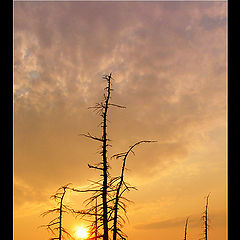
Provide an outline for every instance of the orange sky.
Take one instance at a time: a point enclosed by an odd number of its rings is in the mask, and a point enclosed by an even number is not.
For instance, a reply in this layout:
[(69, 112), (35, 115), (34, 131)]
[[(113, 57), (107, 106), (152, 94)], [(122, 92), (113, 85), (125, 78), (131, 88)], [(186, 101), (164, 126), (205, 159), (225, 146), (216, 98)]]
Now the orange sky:
[[(75, 186), (82, 187), (99, 176), (93, 169), (88, 169), (87, 164), (93, 163), (99, 158), (97, 152), (98, 144), (78, 135), (87, 131), (100, 136), (99, 117), (88, 108), (101, 100), (103, 93), (104, 83), (100, 76), (112, 72), (114, 77), (112, 102), (126, 106), (126, 109), (111, 109), (109, 116), (109, 135), (113, 146), (109, 151), (109, 155), (127, 150), (129, 146), (140, 140), (157, 140), (157, 143), (138, 146), (127, 162), (126, 180), (138, 188), (127, 196), (135, 202), (128, 207), (128, 215), (130, 223), (126, 224), (126, 231), (130, 240), (183, 239), (185, 218), (189, 216), (189, 240), (202, 238), (201, 217), (204, 207), (206, 195), (211, 192), (209, 203), (210, 225), (209, 240), (226, 240), (226, 54), (226, 2), (149, 2), (14, 2), (14, 240), (38, 240), (47, 239), (51, 236), (46, 230), (37, 228), (49, 220), (39, 216), (47, 209), (53, 204), (49, 198), (61, 185), (71, 182)], [(71, 193), (66, 200), (81, 209), (84, 197)], [(69, 216), (65, 218), (66, 227), (73, 231), (74, 226), (84, 223)], [(111, 173), (115, 175), (119, 174), (120, 161), (110, 160)]]

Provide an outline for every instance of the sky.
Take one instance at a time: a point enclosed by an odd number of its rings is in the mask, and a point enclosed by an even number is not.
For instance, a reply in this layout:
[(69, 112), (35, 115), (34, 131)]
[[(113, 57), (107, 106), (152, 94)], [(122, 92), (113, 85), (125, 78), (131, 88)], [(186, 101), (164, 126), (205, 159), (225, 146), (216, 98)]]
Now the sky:
[[(108, 133), (112, 146), (109, 150), (109, 156), (127, 150), (129, 146), (140, 140), (156, 140), (157, 142), (138, 146), (127, 162), (126, 180), (139, 190), (128, 193), (127, 197), (134, 202), (128, 206), (128, 219), (125, 228), (130, 240), (183, 239), (185, 219), (189, 216), (188, 236), (190, 240), (201, 238), (203, 233), (201, 218), (205, 204), (206, 196), (211, 192), (209, 199), (209, 215), (210, 221), (209, 240), (225, 240), (227, 232), (226, 223), (226, 203), (227, 184), (226, 179), (227, 161), (226, 157), (227, 67), (227, 3), (223, 1), (167, 2), (84, 2), (80, 1), (66, 2), (28, 2), (14, 1), (14, 185), (14, 240), (50, 239), (51, 234), (38, 226), (48, 223), (48, 219), (39, 215), (55, 204), (49, 197), (62, 185), (69, 183), (79, 188), (88, 186), (90, 180), (98, 180), (98, 172), (87, 167), (87, 163), (94, 164), (99, 158), (99, 144), (79, 135), (88, 132), (101, 137), (100, 117), (87, 108), (102, 100), (105, 84), (102, 75), (112, 72), (113, 82), (112, 102), (126, 107), (126, 109), (111, 108), (109, 114), (109, 124)], [(65, 201), (79, 208), (83, 207), (82, 202), (86, 196), (70, 193)], [(66, 227), (73, 231), (75, 226), (84, 224), (81, 220), (66, 216)], [(111, 159), (110, 163), (112, 176), (119, 176), (121, 161)]]

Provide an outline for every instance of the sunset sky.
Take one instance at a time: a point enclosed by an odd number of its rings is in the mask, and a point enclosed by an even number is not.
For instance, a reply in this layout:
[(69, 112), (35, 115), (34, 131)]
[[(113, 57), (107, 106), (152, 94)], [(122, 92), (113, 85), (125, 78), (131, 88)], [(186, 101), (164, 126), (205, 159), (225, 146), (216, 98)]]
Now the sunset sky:
[[(41, 240), (50, 238), (51, 234), (38, 226), (48, 223), (49, 218), (44, 218), (39, 215), (53, 206), (54, 202), (49, 198), (62, 185), (69, 183), (76, 187), (83, 188), (89, 184), (89, 180), (98, 180), (98, 172), (88, 168), (87, 163), (92, 164), (99, 160), (98, 143), (78, 135), (87, 132), (100, 136), (102, 131), (98, 126), (101, 120), (99, 116), (87, 108), (102, 100), (105, 84), (101, 76), (112, 72), (114, 78), (113, 85), (112, 102), (126, 106), (126, 109), (111, 108), (109, 114), (110, 123), (108, 131), (112, 146), (109, 150), (109, 156), (127, 150), (129, 146), (140, 140), (154, 140), (158, 142), (138, 146), (128, 160), (127, 165), (126, 179), (139, 190), (128, 193), (127, 197), (134, 202), (128, 206), (128, 219), (125, 229), (130, 240), (183, 239), (185, 219), (189, 216), (188, 236), (190, 240), (201, 238), (203, 232), (201, 220), (207, 194), (211, 192), (209, 200), (209, 215), (210, 221), (209, 240), (226, 240), (226, 194), (227, 190), (226, 175), (227, 165), (226, 152), (227, 50), (227, 3), (223, 1), (133, 2), (84, 2), (78, 1), (28, 2), (14, 1), (14, 240)], [(85, 196), (74, 193), (68, 195), (66, 201), (81, 210)], [(73, 232), (76, 227), (85, 223), (68, 215), (64, 221), (66, 228)], [(112, 176), (120, 175), (120, 160), (109, 160)]]

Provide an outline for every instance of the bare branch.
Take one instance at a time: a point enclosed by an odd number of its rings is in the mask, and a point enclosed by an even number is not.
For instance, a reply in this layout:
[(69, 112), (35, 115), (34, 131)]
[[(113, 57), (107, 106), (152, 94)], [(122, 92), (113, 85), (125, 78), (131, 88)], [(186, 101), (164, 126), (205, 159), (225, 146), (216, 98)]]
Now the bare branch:
[(88, 138), (102, 142), (103, 142), (103, 139), (93, 136), (89, 133), (85, 134), (79, 134), (79, 136), (84, 136)]
[(83, 192), (81, 193), (86, 192), (91, 192), (102, 191), (98, 189), (92, 190), (94, 189), (81, 190), (74, 188), (68, 188), (72, 190), (72, 191), (79, 192)]
[(98, 169), (99, 170), (103, 170), (103, 168), (101, 168), (88, 164), (88, 167), (91, 168)]

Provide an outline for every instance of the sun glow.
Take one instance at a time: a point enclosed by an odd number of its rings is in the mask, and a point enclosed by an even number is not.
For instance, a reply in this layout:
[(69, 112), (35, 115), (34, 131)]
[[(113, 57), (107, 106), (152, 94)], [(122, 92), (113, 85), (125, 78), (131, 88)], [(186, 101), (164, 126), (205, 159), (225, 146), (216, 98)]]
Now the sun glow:
[(88, 237), (89, 233), (88, 234), (88, 229), (82, 226), (80, 226), (76, 228), (75, 234), (78, 239), (86, 239)]

